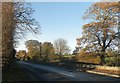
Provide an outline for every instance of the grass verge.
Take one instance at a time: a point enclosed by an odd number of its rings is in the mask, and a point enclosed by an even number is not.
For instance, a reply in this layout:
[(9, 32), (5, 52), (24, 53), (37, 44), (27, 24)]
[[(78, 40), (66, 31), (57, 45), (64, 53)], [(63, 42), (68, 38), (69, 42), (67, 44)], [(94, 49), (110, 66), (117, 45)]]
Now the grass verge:
[(5, 71), (2, 71), (2, 82), (7, 82), (5, 81), (10, 82), (24, 81), (27, 81), (28, 80), (28, 76), (27, 76), (26, 72), (22, 71), (22, 69), (21, 69), (19, 64), (15, 63), (13, 64), (9, 67), (10, 68)]

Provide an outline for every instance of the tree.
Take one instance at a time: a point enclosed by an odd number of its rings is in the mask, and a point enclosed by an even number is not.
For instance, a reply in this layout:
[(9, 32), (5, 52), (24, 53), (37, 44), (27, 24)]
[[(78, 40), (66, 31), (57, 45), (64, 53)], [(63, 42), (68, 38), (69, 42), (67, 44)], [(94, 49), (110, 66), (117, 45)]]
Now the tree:
[(42, 57), (43, 61), (50, 61), (54, 58), (55, 52), (53, 45), (53, 44), (50, 43), (52, 42), (45, 42), (43, 43), (41, 49), (42, 47)]
[(58, 39), (54, 41), (54, 43), (55, 53), (59, 55), (59, 58), (63, 57), (60, 55), (64, 55), (66, 52), (68, 54), (70, 51), (70, 49), (68, 45), (67, 46), (67, 41), (64, 39)]
[(81, 39), (82, 42), (87, 44), (85, 45), (88, 46), (91, 50), (98, 51), (102, 54), (100, 54), (101, 60), (101, 64), (104, 64), (105, 60), (104, 62), (105, 52), (108, 47), (112, 47), (113, 45), (113, 40), (115, 40), (115, 38), (116, 38), (118, 34), (117, 30), (118, 26), (117, 28), (118, 22), (118, 16), (120, 12), (119, 7), (120, 9), (120, 4), (117, 2), (98, 2), (94, 4), (90, 7), (89, 8), (85, 13), (83, 17), (85, 19), (91, 19), (88, 21), (92, 21), (89, 23), (84, 25), (83, 28), (83, 35)]
[(24, 60), (27, 55), (26, 50), (18, 50), (20, 51), (16, 53), (16, 58), (23, 60)]
[(22, 2), (4, 2), (0, 3), (2, 4), (2, 60), (3, 58), (2, 65), (4, 70), (4, 66), (12, 62), (10, 61), (13, 61), (13, 57), (16, 55), (13, 55), (14, 49), (13, 49), (16, 43), (17, 39), (19, 39), (21, 34), (22, 36), (24, 32), (27, 31), (31, 31), (35, 33), (39, 32), (39, 26), (37, 22), (36, 23), (35, 19), (32, 18), (32, 13), (34, 12), (30, 6), (30, 4)]
[(39, 58), (40, 54), (40, 45), (38, 41), (36, 40), (29, 40), (25, 42), (26, 47), (28, 50), (28, 55), (32, 60), (32, 58), (39, 59), (40, 57)]
[(40, 33), (40, 26), (38, 22), (32, 17), (32, 15), (34, 11), (31, 7), (31, 4), (30, 3), (22, 2), (15, 2), (14, 5), (14, 21), (16, 24), (15, 28), (16, 26), (15, 30), (14, 35), (15, 33), (14, 38), (17, 39), (21, 37), (21, 35), (25, 34), (26, 31), (29, 31), (35, 33)]
[(13, 17), (14, 19), (13, 5), (13, 3), (3, 2), (2, 5), (2, 45), (1, 43), (2, 47), (2, 66), (3, 70), (6, 69), (7, 66), (5, 66), (9, 64), (7, 63), (11, 63), (13, 59), (14, 56), (13, 53), (14, 55), (13, 50), (14, 52), (13, 47), (13, 43), (14, 39), (13, 41), (13, 35), (15, 27), (13, 20), (14, 21)]

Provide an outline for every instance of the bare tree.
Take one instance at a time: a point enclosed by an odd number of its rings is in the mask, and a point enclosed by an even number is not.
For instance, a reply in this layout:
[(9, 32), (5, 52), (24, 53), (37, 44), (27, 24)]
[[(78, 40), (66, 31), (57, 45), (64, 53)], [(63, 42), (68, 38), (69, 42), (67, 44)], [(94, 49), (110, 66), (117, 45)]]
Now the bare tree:
[(70, 49), (68, 45), (67, 46), (67, 41), (64, 39), (58, 39), (54, 41), (54, 46), (56, 54), (58, 54), (60, 58), (63, 56), (60, 56), (66, 53), (66, 52), (70, 52)]

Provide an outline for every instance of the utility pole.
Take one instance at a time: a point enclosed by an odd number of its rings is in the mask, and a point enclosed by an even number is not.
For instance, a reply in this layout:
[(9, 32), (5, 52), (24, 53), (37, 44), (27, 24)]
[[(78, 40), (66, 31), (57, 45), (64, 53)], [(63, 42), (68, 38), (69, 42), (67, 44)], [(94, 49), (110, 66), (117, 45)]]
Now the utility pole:
[(43, 60), (41, 59), (42, 57), (42, 52), (41, 54), (42, 49), (41, 51), (42, 47), (41, 48), (42, 43), (40, 41), (39, 44), (40, 48), (39, 46), (40, 51), (39, 60)]

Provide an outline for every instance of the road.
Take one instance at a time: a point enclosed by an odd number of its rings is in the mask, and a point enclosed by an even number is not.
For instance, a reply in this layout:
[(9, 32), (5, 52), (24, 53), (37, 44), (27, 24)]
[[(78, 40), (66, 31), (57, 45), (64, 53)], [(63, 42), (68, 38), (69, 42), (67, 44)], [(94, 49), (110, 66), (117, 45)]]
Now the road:
[(67, 69), (59, 68), (51, 66), (47, 66), (38, 64), (32, 63), (22, 61), (18, 61), (20, 62), (17, 62), (21, 67), (23, 70), (24, 71), (28, 74), (29, 77), (29, 81), (118, 81), (116, 82), (120, 81), (120, 79), (107, 76), (100, 75), (96, 74), (93, 74), (85, 72), (72, 71)]

